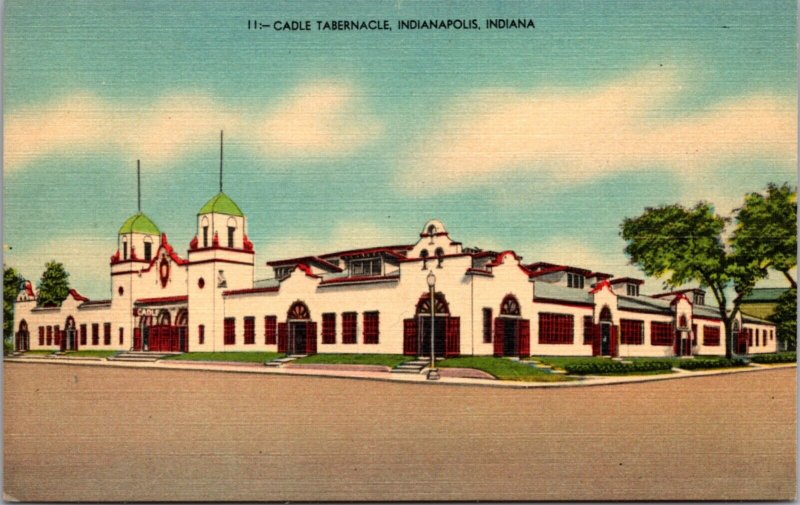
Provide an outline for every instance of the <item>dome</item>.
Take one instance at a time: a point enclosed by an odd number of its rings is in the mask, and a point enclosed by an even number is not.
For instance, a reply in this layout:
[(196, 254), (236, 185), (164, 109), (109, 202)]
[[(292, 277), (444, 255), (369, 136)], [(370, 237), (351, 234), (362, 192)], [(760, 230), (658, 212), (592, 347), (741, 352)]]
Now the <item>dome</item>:
[(199, 211), (198, 215), (213, 213), (229, 215), (239, 217), (244, 217), (243, 213), (236, 203), (228, 196), (224, 193), (220, 192), (206, 203)]
[(119, 233), (120, 234), (138, 233), (152, 235), (159, 235), (160, 231), (153, 221), (147, 216), (144, 213), (138, 212), (126, 220), (120, 228)]

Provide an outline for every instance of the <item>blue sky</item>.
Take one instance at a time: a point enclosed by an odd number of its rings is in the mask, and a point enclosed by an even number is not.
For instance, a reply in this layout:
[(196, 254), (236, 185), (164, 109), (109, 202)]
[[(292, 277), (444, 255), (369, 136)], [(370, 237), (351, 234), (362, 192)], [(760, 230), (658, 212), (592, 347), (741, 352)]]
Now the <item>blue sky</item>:
[[(347, 247), (412, 242), (427, 218), (442, 218), (454, 238), (468, 245), (516, 250), (528, 261), (542, 260), (570, 263), (621, 275), (640, 275), (624, 258), (618, 223), (652, 205), (707, 199), (725, 213), (736, 206), (745, 192), (762, 189), (769, 181), (796, 183), (796, 109), (795, 2), (778, 2), (411, 2), (61, 2), (7, 1), (4, 32), (4, 243), (11, 246), (4, 259), (34, 281), (49, 258), (64, 261), (76, 287), (92, 297), (108, 296), (107, 260), (116, 248), (116, 230), (136, 210), (135, 165), (142, 159), (144, 209), (182, 252), (195, 232), (195, 212), (217, 191), (218, 131), (225, 129), (225, 190), (245, 211), (260, 265), (270, 259)], [(279, 33), (246, 31), (247, 20), (390, 19), (501, 18), (534, 17), (535, 30), (501, 30)], [(645, 291), (656, 291), (661, 283), (649, 281)]]

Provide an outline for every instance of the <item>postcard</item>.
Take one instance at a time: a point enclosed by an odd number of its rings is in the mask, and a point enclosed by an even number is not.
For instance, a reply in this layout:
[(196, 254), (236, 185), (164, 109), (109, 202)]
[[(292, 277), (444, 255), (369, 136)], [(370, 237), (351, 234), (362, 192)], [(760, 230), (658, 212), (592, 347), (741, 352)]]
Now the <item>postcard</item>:
[(797, 8), (794, 1), (422, 1), (7, 0), (3, 27), (4, 499), (8, 501), (268, 501), (477, 501), (791, 500), (796, 498)]

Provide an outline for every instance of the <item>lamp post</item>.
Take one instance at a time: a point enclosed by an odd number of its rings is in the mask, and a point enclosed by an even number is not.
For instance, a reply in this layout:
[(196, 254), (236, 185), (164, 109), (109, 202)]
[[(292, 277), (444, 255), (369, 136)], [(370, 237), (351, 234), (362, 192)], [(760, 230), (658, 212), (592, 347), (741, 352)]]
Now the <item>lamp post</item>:
[(435, 286), (436, 278), (433, 272), (430, 272), (427, 277), (427, 283), (429, 287), (430, 299), (430, 306), (431, 326), (430, 339), (431, 361), (431, 365), (427, 377), (428, 380), (437, 380), (440, 378), (439, 371), (436, 369), (435, 358)]

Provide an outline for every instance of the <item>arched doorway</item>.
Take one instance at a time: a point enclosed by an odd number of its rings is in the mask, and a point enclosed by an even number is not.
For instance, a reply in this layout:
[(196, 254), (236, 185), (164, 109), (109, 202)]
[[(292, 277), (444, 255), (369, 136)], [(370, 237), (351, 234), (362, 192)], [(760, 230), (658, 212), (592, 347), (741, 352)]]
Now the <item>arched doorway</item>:
[(436, 292), (432, 303), (430, 293), (426, 292), (420, 296), (415, 307), (415, 316), (404, 320), (404, 346), (403, 351), (405, 355), (412, 355), (430, 357), (432, 340), (434, 354), (438, 357), (451, 357), (460, 355), (460, 318), (451, 315), (449, 305), (444, 294), (440, 292)]
[(15, 349), (20, 352), (30, 350), (30, 336), (28, 326), (28, 324), (25, 319), (22, 319), (19, 324), (18, 331), (15, 336)]
[(175, 319), (175, 327), (177, 328), (178, 340), (178, 346), (181, 352), (188, 352), (188, 311), (185, 307), (178, 310)]
[(314, 354), (317, 350), (316, 334), (317, 330), (315, 322), (311, 320), (311, 314), (307, 306), (304, 302), (297, 300), (289, 308), (287, 312), (286, 322), (278, 324), (278, 351), (292, 355), (297, 355)]
[(595, 345), (593, 345), (593, 355), (608, 356), (617, 356), (618, 352), (617, 339), (617, 329), (613, 324), (612, 314), (608, 306), (604, 306), (599, 314), (598, 323), (595, 327)]
[(521, 318), (521, 307), (517, 298), (513, 294), (508, 294), (502, 300), (498, 317), (494, 321), (494, 356), (523, 357), (530, 357), (530, 321)]
[(134, 329), (133, 350), (138, 351), (148, 350), (149, 344), (150, 329), (153, 325), (153, 315), (141, 315), (137, 325)]
[(74, 317), (70, 316), (65, 320), (64, 335), (61, 340), (60, 351), (75, 351), (79, 348), (77, 336), (77, 329)]
[(692, 338), (686, 315), (682, 314), (679, 318), (675, 333), (674, 351), (676, 356), (692, 356)]

